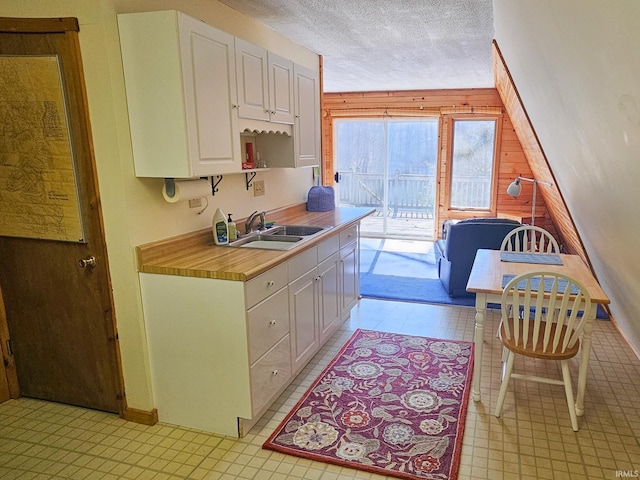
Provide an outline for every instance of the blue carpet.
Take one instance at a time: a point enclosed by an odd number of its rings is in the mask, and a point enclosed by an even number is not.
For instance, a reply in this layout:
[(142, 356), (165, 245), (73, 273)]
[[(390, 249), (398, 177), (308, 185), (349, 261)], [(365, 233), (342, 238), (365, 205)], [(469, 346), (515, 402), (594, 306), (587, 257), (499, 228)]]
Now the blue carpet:
[[(393, 251), (393, 240), (369, 239), (363, 239), (361, 243), (361, 268), (360, 283), (362, 297), (393, 300), (464, 306), (475, 306), (475, 297), (459, 298), (453, 298), (449, 297), (438, 278), (433, 251), (429, 250), (425, 253), (417, 253)], [(416, 246), (423, 246), (425, 242), (416, 242)]]
[[(362, 239), (361, 246), (361, 266), (360, 285), (362, 297), (379, 299), (475, 307), (475, 297), (450, 298), (438, 278), (434, 255), (432, 250), (422, 253), (416, 253), (392, 251), (391, 240), (373, 239)], [(598, 306), (597, 319), (608, 319), (608, 315), (602, 307)], [(499, 305), (489, 304), (489, 308), (499, 308)], [(424, 244), (423, 241), (416, 244)]]
[(380, 275), (365, 273), (361, 273), (360, 280), (361, 293), (362, 297), (394, 300), (452, 305), (465, 306), (475, 306), (475, 298), (470, 297), (466, 298), (453, 298), (449, 297), (438, 279), (419, 278), (389, 275)]

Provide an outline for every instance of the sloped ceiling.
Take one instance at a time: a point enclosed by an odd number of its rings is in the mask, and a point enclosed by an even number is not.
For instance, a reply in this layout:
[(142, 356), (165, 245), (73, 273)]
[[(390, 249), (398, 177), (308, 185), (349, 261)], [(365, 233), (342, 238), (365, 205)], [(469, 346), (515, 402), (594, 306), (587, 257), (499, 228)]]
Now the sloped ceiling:
[(637, 53), (640, 42), (640, 3), (636, 1), (603, 2), (596, 0), (564, 0), (560, 2), (529, 0), (494, 0), (497, 42), (549, 164), (600, 283), (611, 300), (611, 312), (617, 324), (636, 352), (640, 352), (640, 318), (637, 300), (640, 296), (640, 222), (638, 181), (640, 177), (640, 96), (638, 82), (640, 75), (640, 58)]
[(323, 56), (324, 91), (331, 92), (493, 87), (492, 60), (491, 46), (494, 33), (492, 0), (231, 0), (219, 0), (224, 4), (252, 18), (301, 45)]

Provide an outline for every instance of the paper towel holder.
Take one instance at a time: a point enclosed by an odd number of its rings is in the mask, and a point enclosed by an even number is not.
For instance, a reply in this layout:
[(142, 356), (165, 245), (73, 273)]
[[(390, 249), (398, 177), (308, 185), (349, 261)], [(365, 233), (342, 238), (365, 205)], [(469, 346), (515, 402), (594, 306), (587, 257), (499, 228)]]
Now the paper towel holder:
[[(200, 177), (200, 179), (209, 179), (211, 183), (212, 193), (212, 197), (219, 191), (218, 186), (223, 178), (222, 174), (209, 177)], [(168, 197), (173, 198), (176, 193), (175, 182), (175, 178), (164, 178), (165, 185), (165, 189)]]

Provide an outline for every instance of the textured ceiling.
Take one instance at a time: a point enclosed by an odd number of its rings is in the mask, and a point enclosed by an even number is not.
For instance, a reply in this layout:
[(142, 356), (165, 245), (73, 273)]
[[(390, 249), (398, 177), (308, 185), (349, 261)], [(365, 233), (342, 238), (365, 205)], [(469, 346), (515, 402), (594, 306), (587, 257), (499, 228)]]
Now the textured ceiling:
[(494, 34), (492, 0), (219, 0), (224, 4), (256, 20), (301, 45), (323, 56), (324, 80), (324, 92), (493, 87), (491, 44)]

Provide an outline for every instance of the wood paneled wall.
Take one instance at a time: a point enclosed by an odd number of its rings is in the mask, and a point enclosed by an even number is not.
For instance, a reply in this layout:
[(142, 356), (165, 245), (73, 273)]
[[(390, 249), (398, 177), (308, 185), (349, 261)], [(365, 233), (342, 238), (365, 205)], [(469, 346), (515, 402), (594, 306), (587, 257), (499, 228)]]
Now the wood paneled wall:
[[(532, 172), (509, 115), (505, 114), (505, 107), (496, 88), (464, 89), (440, 90), (360, 92), (346, 93), (324, 93), (322, 102), (323, 122), (323, 177), (325, 185), (334, 185), (334, 172), (333, 125), (336, 118), (355, 117), (383, 117), (386, 111), (390, 116), (433, 114), (441, 119), (440, 123), (437, 194), (437, 204), (434, 237), (439, 238), (442, 222), (450, 218), (467, 218), (475, 216), (496, 216), (500, 212), (518, 212), (530, 216), (533, 190), (530, 183), (524, 184), (521, 196), (515, 199), (506, 194), (507, 187), (517, 176), (532, 177)], [(497, 117), (501, 123), (501, 133), (498, 146), (498, 186), (494, 209), (488, 213), (452, 211), (448, 209), (448, 195), (446, 191), (450, 143), (451, 119), (459, 115), (471, 116), (477, 115)], [(544, 198), (539, 194), (536, 206), (536, 216), (545, 215), (545, 222), (536, 223), (555, 234), (554, 224), (548, 219)]]
[(547, 213), (556, 228), (556, 237), (563, 246), (566, 252), (579, 255), (589, 264), (585, 250), (552, 172), (517, 90), (495, 40), (493, 46), (494, 81), (507, 113), (513, 123), (518, 140), (522, 148), (535, 179), (553, 182), (553, 186), (538, 185), (538, 192), (547, 206)]

